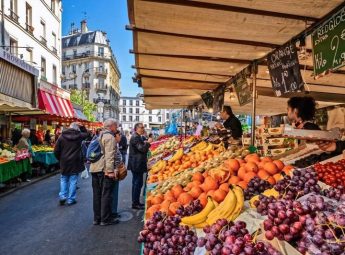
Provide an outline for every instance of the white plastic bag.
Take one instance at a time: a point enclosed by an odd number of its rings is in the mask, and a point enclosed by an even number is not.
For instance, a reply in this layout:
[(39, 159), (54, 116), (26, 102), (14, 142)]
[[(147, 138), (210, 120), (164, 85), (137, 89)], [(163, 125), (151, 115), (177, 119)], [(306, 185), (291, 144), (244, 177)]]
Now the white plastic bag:
[(89, 174), (87, 169), (85, 169), (81, 174), (81, 178), (84, 179), (85, 179), (89, 178)]

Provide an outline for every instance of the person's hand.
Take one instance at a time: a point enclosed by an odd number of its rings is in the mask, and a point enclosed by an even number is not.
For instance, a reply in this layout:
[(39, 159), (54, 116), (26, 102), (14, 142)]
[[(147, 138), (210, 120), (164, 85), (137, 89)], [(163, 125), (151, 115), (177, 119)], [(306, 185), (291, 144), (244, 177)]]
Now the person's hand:
[(119, 175), (119, 171), (116, 169), (114, 172), (114, 178), (117, 179), (118, 179)]
[(331, 142), (321, 141), (316, 143), (319, 147), (322, 150), (328, 152), (332, 152), (336, 150), (336, 144), (335, 142)]
[(107, 178), (115, 179), (116, 178), (115, 173), (116, 172), (105, 172), (105, 176), (109, 177)]
[(153, 141), (152, 137), (151, 139), (150, 137), (147, 141), (148, 143), (152, 143)]
[(218, 121), (215, 125), (216, 128), (218, 129), (222, 129), (223, 127), (224, 126), (220, 123)]

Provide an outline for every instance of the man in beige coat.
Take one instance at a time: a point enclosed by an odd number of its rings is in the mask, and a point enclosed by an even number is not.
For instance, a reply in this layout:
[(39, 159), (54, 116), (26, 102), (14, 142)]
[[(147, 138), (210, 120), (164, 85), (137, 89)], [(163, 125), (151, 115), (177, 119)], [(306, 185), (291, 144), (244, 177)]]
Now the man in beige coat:
[(114, 135), (117, 130), (118, 125), (115, 119), (107, 119), (104, 123), (104, 131), (101, 132), (99, 136), (101, 149), (102, 149), (102, 155), (100, 159), (90, 165), (90, 170), (92, 177), (93, 197), (94, 225), (100, 225), (104, 226), (118, 223), (119, 221), (112, 218), (112, 199), (113, 189), (115, 184), (115, 180), (117, 175), (117, 171), (115, 165), (115, 158), (117, 146)]

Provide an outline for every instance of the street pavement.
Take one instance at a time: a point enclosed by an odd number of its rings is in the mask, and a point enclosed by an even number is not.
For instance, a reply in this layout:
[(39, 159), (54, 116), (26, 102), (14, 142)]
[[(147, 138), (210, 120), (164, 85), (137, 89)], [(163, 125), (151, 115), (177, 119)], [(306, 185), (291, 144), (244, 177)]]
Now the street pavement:
[(56, 175), (24, 188), (0, 199), (0, 255), (7, 255), (77, 255), (81, 254), (123, 255), (140, 255), (140, 247), (136, 240), (139, 231), (142, 227), (143, 211), (131, 210), (131, 182), (132, 176), (129, 171), (127, 178), (120, 183), (119, 210), (122, 216), (119, 224), (111, 226), (93, 226), (92, 197), (91, 177), (85, 180), (80, 180), (78, 185), (80, 188), (77, 192), (77, 199), (78, 203), (72, 206), (58, 206), (59, 175)]

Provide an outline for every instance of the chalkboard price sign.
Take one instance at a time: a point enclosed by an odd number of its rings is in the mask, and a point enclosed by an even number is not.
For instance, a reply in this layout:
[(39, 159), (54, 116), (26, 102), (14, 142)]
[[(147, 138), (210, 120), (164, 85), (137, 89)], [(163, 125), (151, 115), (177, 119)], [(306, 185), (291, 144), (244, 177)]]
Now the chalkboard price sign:
[(219, 112), (222, 110), (224, 103), (224, 99), (225, 87), (223, 86), (219, 86), (216, 90), (215, 88), (214, 94), (213, 107), (213, 111), (214, 113)]
[(235, 91), (236, 92), (240, 107), (241, 106), (246, 105), (252, 101), (252, 92), (250, 84), (248, 84), (247, 79), (247, 75), (246, 71), (248, 70), (244, 70), (237, 76), (235, 81), (233, 82)]
[(212, 93), (208, 91), (208, 92), (203, 93), (201, 96), (202, 99), (208, 109), (211, 109), (213, 106), (213, 102), (214, 100), (213, 95)]
[(300, 68), (298, 59), (297, 50), (295, 44), (289, 43), (275, 50), (269, 54), (267, 59), (268, 63), (268, 67), (271, 79), (273, 89), (275, 92), (276, 96), (280, 96), (285, 93), (298, 91), (303, 89), (304, 83), (300, 72)]
[(345, 65), (345, 6), (341, 10), (336, 13), (329, 19), (319, 26), (312, 34), (313, 57), (314, 65), (314, 75), (316, 76), (321, 74), (329, 70), (335, 70)]

